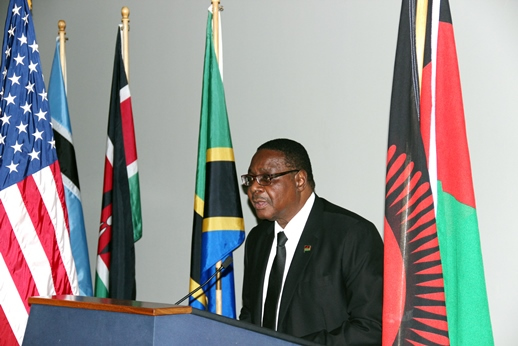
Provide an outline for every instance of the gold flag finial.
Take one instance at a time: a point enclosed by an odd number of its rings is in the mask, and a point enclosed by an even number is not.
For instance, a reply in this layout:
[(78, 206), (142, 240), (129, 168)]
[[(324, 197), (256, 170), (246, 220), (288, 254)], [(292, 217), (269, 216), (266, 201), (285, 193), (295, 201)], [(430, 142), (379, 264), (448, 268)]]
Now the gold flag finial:
[(67, 37), (66, 39), (66, 24), (65, 20), (59, 20), (58, 23), (58, 34), (60, 45), (60, 50), (59, 50), (61, 66), (62, 74), (63, 79), (65, 87), (65, 90), (67, 90), (67, 80), (66, 57), (66, 51), (65, 49)]
[(123, 26), (122, 31), (122, 37), (123, 41), (122, 45), (123, 50), (122, 55), (123, 53), (123, 62), (125, 70), (128, 83), (130, 78), (129, 73), (129, 19), (130, 11), (128, 7), (124, 6), (121, 10), (122, 19), (121, 20)]

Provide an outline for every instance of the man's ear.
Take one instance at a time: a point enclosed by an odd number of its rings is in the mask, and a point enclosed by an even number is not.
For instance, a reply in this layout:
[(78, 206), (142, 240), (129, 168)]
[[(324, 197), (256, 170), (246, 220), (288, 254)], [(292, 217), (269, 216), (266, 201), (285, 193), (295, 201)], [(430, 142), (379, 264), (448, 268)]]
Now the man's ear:
[(296, 183), (297, 189), (301, 191), (308, 187), (308, 182), (307, 173), (305, 170), (301, 169), (295, 176)]

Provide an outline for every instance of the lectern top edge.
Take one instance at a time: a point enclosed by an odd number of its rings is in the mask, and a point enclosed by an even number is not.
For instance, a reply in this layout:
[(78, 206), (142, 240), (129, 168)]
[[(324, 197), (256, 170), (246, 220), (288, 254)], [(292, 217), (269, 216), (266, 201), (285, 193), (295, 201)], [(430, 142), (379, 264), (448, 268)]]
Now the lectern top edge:
[(82, 296), (64, 295), (57, 295), (49, 297), (29, 297), (29, 305), (37, 304), (55, 306), (76, 308), (117, 312), (156, 316), (164, 315), (183, 314), (190, 314), (193, 309), (189, 306), (179, 306), (171, 304), (167, 304), (126, 300)]

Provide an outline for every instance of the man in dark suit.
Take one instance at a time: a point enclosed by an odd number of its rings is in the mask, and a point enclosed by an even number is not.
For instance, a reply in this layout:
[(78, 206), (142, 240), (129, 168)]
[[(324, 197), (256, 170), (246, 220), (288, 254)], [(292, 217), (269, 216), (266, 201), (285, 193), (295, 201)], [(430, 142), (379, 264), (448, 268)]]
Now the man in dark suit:
[(303, 146), (294, 141), (286, 139), (275, 139), (260, 146), (252, 159), (248, 172), (242, 179), (251, 203), (262, 222), (250, 231), (245, 245), (245, 267), (240, 320), (264, 326), (284, 333), (329, 345), (381, 345), (383, 246), (381, 237), (373, 224), (355, 213), (332, 204), (314, 193), (315, 186), (309, 157)]

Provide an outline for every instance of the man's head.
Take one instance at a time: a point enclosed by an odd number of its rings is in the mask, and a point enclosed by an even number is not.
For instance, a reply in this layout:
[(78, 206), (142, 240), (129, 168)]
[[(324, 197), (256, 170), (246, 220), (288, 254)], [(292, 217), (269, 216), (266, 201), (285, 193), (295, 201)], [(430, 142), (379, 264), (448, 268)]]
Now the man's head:
[(243, 184), (248, 187), (248, 196), (259, 218), (278, 222), (283, 229), (289, 221), (294, 217), (303, 206), (313, 191), (315, 186), (309, 156), (302, 145), (289, 139), (275, 139), (260, 146), (252, 159), (247, 175), (243, 175)]
[(265, 143), (258, 147), (257, 151), (264, 149), (279, 151), (283, 153), (284, 155), (287, 166), (293, 169), (301, 169), (306, 171), (308, 179), (308, 181), (313, 191), (315, 188), (315, 184), (312, 171), (312, 168), (309, 156), (305, 148), (299, 143), (289, 139), (282, 138), (278, 139), (271, 140)]

